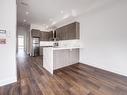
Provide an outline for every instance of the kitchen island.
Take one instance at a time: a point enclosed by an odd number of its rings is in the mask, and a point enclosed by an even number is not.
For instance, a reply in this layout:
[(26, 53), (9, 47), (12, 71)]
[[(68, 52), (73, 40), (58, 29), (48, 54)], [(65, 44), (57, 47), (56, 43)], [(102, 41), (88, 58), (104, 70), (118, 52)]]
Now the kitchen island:
[(67, 41), (67, 43), (62, 41), (63, 42), (59, 42), (59, 46), (53, 47), (54, 46), (50, 47), (52, 46), (48, 47), (43, 47), (43, 67), (52, 74), (53, 74), (53, 71), (57, 69), (65, 67), (79, 62), (79, 51), (80, 45), (78, 40), (74, 40), (72, 41)]

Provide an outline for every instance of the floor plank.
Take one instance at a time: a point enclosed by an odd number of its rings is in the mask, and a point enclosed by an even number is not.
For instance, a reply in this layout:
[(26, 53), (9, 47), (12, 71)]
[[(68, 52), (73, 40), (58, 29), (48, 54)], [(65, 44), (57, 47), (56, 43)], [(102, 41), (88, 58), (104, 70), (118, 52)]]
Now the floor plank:
[(19, 51), (18, 55), (17, 56), (17, 63), (18, 79), (17, 83), (15, 83), (1, 87), (0, 88), (0, 95), (127, 95), (127, 78), (123, 76), (122, 76), (92, 67), (87, 65), (81, 64), (76, 64), (63, 68), (59, 69), (55, 71), (54, 75), (52, 75), (49, 73), (43, 68), (42, 67), (42, 56), (38, 57), (30, 57), (26, 55), (23, 51)]

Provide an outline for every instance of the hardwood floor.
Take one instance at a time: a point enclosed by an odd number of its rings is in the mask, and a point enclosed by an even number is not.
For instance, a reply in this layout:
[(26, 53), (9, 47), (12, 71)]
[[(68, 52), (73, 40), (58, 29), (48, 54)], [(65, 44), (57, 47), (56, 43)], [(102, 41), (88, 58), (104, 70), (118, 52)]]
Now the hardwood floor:
[(37, 64), (41, 64), (41, 56), (40, 59), (35, 57), (30, 57), (26, 55), (22, 52), (19, 52), (18, 56), (17, 54), (18, 76), (18, 81), (19, 82), (8, 85), (1, 87), (0, 88), (0, 95), (127, 95), (127, 78), (122, 76), (118, 75), (91, 67), (86, 65), (80, 64), (76, 64), (57, 70), (56, 70), (54, 75), (49, 74), (48, 72), (39, 65)]

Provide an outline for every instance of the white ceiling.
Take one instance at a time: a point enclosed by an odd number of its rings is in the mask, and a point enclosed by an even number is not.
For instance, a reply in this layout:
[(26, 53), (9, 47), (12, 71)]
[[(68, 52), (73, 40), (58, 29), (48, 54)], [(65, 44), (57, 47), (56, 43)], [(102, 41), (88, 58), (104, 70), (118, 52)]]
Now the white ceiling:
[(114, 0), (17, 0), (17, 7), (18, 23), (22, 23), (33, 24), (43, 25), (47, 27), (47, 26), (55, 24), (62, 20), (64, 20), (68, 18), (74, 18), (91, 10), (108, 2), (112, 1)]

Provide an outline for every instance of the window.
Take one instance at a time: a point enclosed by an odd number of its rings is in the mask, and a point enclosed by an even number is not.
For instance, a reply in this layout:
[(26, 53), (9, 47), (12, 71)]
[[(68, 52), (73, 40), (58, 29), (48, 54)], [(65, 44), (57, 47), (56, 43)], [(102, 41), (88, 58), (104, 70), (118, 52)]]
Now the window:
[(24, 48), (24, 36), (18, 36), (18, 48)]

